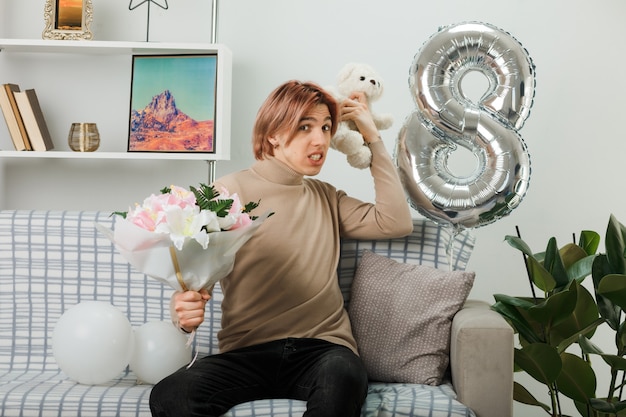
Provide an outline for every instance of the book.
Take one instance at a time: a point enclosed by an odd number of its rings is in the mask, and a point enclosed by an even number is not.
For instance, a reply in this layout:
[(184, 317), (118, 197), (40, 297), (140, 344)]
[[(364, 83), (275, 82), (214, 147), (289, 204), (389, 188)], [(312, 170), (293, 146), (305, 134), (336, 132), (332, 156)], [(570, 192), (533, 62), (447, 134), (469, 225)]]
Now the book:
[(54, 147), (47, 125), (36, 94), (34, 89), (29, 89), (15, 93), (15, 97), (21, 115), (33, 150), (36, 151), (45, 151), (53, 149)]
[(14, 96), (15, 93), (20, 91), (19, 85), (8, 83), (1, 86), (0, 91), (0, 105), (12, 140), (16, 151), (31, 150), (30, 144), (26, 130)]

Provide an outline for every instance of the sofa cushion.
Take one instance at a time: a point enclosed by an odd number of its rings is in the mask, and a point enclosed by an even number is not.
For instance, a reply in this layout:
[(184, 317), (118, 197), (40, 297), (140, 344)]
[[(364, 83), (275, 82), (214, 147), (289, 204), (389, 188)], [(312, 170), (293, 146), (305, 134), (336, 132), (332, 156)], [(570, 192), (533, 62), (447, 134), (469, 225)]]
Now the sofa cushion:
[(401, 263), (369, 251), (364, 251), (353, 281), (349, 311), (355, 337), (370, 379), (377, 381), (437, 385), (441, 383), (449, 362), (450, 329), (453, 317), (466, 301), (473, 284), (475, 274), (471, 272), (442, 270), (422, 265)]
[[(414, 384), (404, 384), (370, 383), (366, 400), (361, 412), (361, 417), (376, 416), (388, 416), (437, 417), (476, 417), (474, 413), (457, 400), (456, 394), (451, 384), (443, 384), (437, 387)], [(267, 399), (254, 401), (237, 405), (227, 412), (223, 417), (292, 417), (301, 416), (306, 410), (306, 402), (297, 400), (277, 399)]]
[[(88, 417), (150, 417), (149, 400), (152, 385), (144, 384), (137, 384), (134, 375), (128, 371), (116, 379), (102, 385), (91, 386), (79, 384), (67, 379), (60, 371), (51, 369), (42, 372), (16, 373), (10, 372), (0, 378), (1, 393), (0, 400), (0, 415), (8, 417), (73, 417), (77, 416)], [(458, 401), (456, 393), (450, 384), (444, 384), (436, 387), (414, 384), (397, 384), (369, 383), (367, 399), (361, 411), (361, 416), (463, 417), (475, 417), (474, 413)], [(282, 399), (266, 399), (239, 404), (227, 412), (223, 417), (293, 417), (302, 416), (306, 409), (305, 401)]]
[(405, 237), (375, 240), (362, 240), (342, 238), (341, 243), (341, 253), (338, 268), (338, 274), (339, 284), (346, 303), (346, 309), (350, 301), (350, 294), (352, 282), (359, 262), (364, 251), (368, 250), (399, 262), (424, 265), (445, 270), (465, 270), (471, 256), (475, 243), (475, 238), (471, 231), (466, 229), (456, 231), (449, 227), (442, 226), (423, 218), (413, 218), (413, 232)]

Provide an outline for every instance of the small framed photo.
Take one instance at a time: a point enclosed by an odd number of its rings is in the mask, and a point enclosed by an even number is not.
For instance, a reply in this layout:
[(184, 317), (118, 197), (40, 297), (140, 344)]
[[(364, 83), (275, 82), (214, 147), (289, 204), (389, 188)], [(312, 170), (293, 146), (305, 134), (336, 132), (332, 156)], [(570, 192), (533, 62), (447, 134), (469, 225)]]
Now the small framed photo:
[(201, 53), (197, 54), (165, 55), (133, 55), (131, 87), (128, 152), (159, 152), (216, 153), (216, 123), (221, 122), (217, 120), (218, 56), (213, 53)]
[(44, 11), (44, 18), (46, 25), (42, 35), (43, 39), (62, 40), (91, 40), (93, 37), (90, 26), (93, 20), (93, 13), (92, 0), (46, 0)]

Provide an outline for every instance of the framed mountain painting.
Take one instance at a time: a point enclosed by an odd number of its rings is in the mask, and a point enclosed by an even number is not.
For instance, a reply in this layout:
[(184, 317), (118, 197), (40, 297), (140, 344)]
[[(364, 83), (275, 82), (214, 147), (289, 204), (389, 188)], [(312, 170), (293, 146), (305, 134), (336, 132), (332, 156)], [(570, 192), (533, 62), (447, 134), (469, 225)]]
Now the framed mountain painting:
[(218, 55), (213, 53), (203, 54), (163, 55), (133, 55), (130, 106), (128, 152), (171, 152), (216, 153), (215, 137), (217, 106), (216, 92), (218, 87)]

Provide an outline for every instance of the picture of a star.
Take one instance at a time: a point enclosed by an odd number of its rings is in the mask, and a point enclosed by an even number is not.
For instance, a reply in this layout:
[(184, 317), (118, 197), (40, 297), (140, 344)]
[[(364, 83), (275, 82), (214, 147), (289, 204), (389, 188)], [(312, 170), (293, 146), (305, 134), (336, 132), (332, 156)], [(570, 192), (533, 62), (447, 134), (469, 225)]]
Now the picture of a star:
[(129, 10), (133, 10), (142, 5), (145, 3), (153, 3), (159, 7), (166, 10), (168, 9), (168, 5), (167, 0), (161, 0), (161, 4), (159, 1), (153, 0), (130, 0), (129, 9)]

